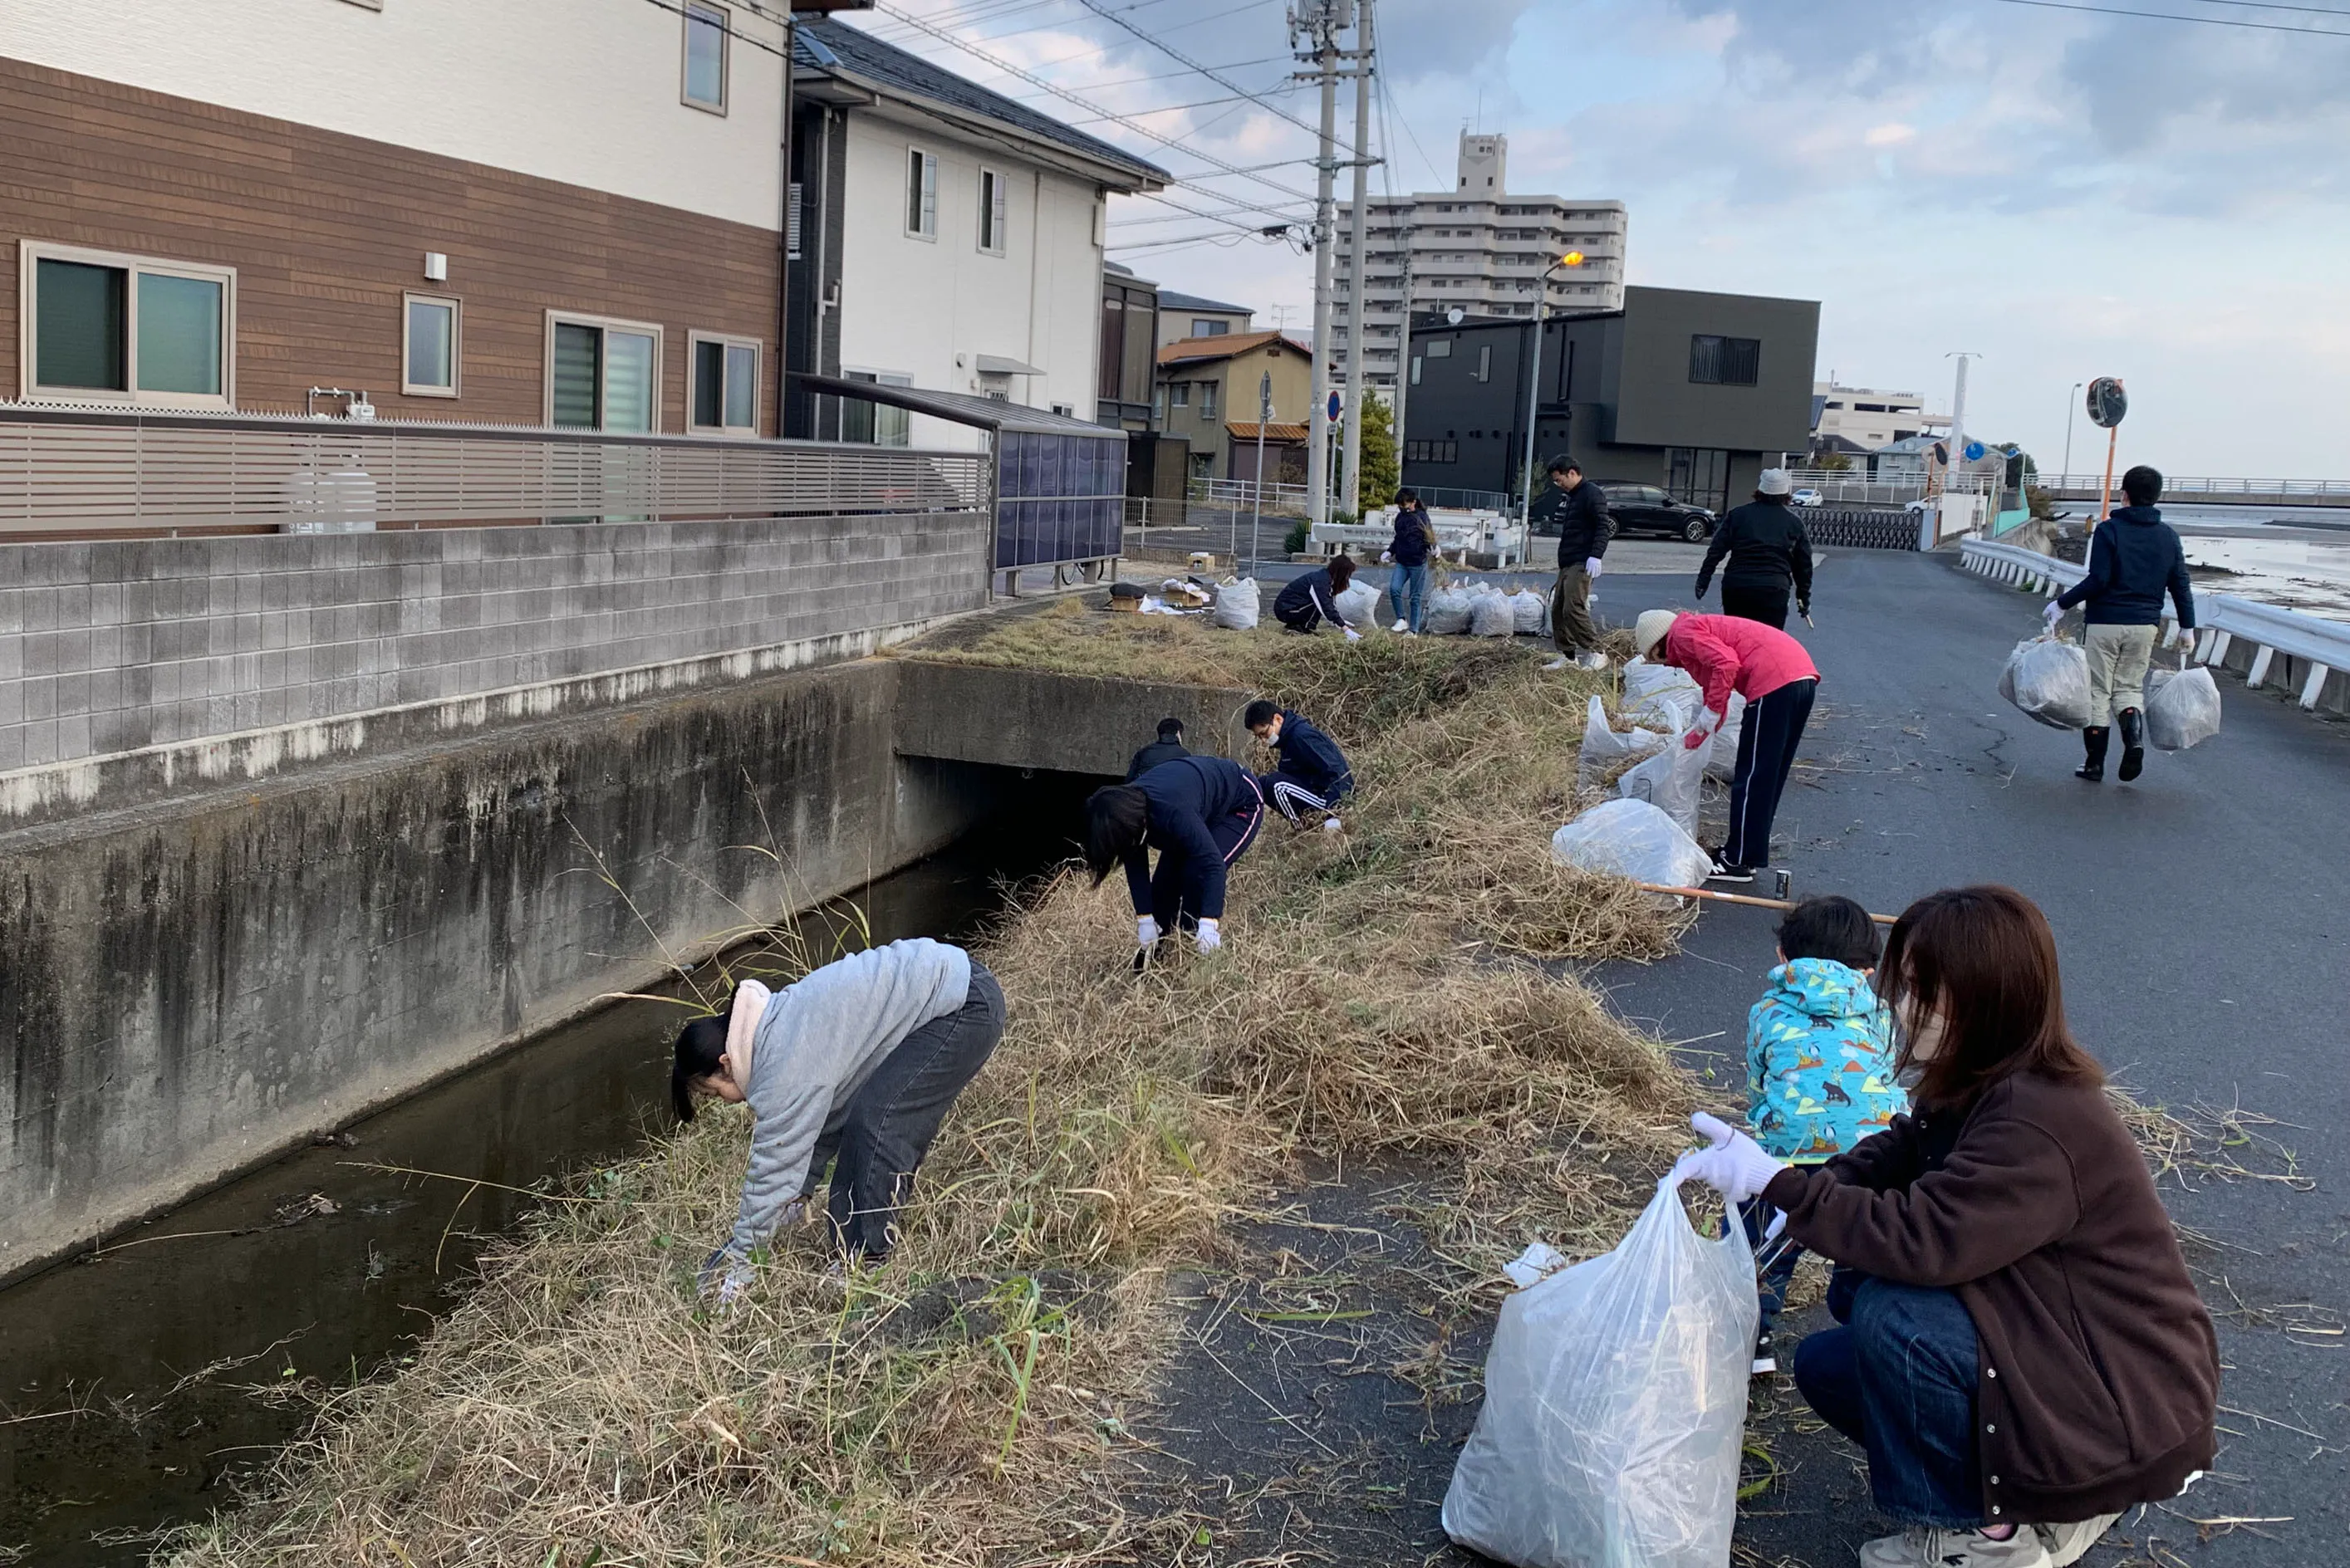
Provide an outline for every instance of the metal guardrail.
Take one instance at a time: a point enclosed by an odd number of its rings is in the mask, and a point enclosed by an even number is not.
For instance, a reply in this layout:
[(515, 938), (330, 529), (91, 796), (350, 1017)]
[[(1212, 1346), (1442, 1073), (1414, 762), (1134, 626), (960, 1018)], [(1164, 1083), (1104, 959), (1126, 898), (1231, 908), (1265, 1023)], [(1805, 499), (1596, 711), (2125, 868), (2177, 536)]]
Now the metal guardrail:
[[(1195, 501), (1249, 505), (1257, 500), (1258, 483), (1248, 480), (1203, 478), (1190, 481), (1189, 497)], [(1307, 486), (1274, 482), (1263, 485), (1263, 503), (1266, 509), (1303, 513), (1307, 505)]]
[[(2242, 638), (2257, 649), (2245, 680), (2249, 689), (2264, 685), (2278, 653), (2303, 660), (2310, 667), (2298, 697), (2301, 708), (2314, 709), (2332, 671), (2350, 670), (2350, 624), (2227, 594), (2196, 594), (2199, 625), (2195, 657), (2203, 665), (2223, 664), (2234, 639)], [(2053, 595), (2079, 582), (2086, 567), (2014, 546), (1970, 539), (1961, 542), (1961, 560), (1970, 569), (2000, 580)], [(2172, 612), (2165, 607), (2163, 624), (2176, 624)]]
[(469, 524), (522, 524), (596, 518), (673, 519), (985, 509), (990, 498), (987, 453), (746, 439), (225, 414), (190, 415), (0, 403), (0, 540), (13, 534), (91, 534), (265, 526), (339, 532)]
[[(2192, 496), (2243, 499), (2297, 498), (2322, 503), (2350, 504), (2350, 480), (2303, 480), (2164, 475), (2164, 500), (2177, 500)], [(2098, 494), (2105, 477), (2102, 469), (2087, 472), (2035, 475), (2033, 483), (2070, 500)], [(2114, 475), (2117, 504), (2119, 474)]]

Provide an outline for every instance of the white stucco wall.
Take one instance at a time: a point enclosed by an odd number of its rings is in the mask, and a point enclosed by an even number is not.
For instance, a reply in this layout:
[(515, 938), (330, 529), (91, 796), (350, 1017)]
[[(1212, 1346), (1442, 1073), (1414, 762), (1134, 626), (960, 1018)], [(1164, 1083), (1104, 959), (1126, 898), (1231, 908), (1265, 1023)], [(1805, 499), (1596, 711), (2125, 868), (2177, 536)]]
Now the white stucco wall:
[[(880, 110), (851, 110), (847, 117), (841, 275), (841, 363), (843, 370), (910, 375), (920, 389), (982, 393), (977, 356), (992, 354), (1035, 367), (1045, 373), (1012, 380), (1012, 400), (1042, 410), (1063, 404), (1088, 421), (1096, 413), (1102, 260), (1096, 215), (1102, 198), (1093, 183), (1020, 160), (1003, 147), (962, 140), (916, 118), (887, 118)], [(905, 223), (909, 153), (917, 145), (939, 158), (936, 239), (910, 237)], [(995, 168), (1009, 179), (1006, 244), (1001, 256), (979, 250), (980, 170)], [(979, 444), (970, 430), (918, 416), (911, 433), (914, 444), (961, 449)]]
[(723, 117), (681, 103), (683, 21), (676, 12), (639, 0), (383, 0), (380, 11), (350, 0), (8, 0), (0, 5), (0, 55), (192, 99), (473, 161), (772, 230), (780, 227), (783, 59), (752, 39), (780, 47), (783, 30), (739, 5), (730, 7), (738, 36), (729, 41), (728, 112)]

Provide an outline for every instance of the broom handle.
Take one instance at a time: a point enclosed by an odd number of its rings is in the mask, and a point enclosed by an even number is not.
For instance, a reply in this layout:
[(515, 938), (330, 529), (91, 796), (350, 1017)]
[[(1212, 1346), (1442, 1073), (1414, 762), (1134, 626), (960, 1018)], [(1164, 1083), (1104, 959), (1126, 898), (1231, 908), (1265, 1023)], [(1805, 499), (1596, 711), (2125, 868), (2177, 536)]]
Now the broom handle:
[[(1636, 886), (1648, 891), (1734, 904), (1791, 911), (1795, 906), (1793, 901), (1714, 891), (1699, 888), (1637, 882)], [(1897, 917), (1871, 913), (1868, 919), (1878, 924), (1889, 926), (1896, 923)]]

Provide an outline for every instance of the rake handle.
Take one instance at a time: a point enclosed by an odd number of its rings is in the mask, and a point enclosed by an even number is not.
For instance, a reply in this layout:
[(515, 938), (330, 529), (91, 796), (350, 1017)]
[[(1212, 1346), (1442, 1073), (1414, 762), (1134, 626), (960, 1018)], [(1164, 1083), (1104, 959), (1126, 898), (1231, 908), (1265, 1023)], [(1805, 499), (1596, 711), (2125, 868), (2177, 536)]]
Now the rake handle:
[[(1700, 888), (1637, 882), (1636, 886), (1647, 891), (1721, 902), (1791, 911), (1795, 906), (1794, 901), (1715, 891)], [(1889, 926), (1896, 923), (1897, 917), (1871, 913), (1868, 919), (1878, 924)]]

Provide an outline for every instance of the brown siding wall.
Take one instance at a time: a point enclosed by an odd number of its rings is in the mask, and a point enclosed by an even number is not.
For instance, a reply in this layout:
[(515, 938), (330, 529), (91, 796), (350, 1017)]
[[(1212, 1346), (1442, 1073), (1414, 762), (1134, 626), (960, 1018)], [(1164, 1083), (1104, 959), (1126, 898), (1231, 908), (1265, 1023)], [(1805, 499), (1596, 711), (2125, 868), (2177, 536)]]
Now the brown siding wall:
[[(537, 424), (545, 418), (545, 311), (550, 307), (663, 325), (661, 430), (685, 431), (690, 330), (762, 340), (760, 426), (772, 435), (780, 244), (769, 231), (0, 58), (0, 398), (19, 396), (19, 238), (237, 268), (236, 397), (241, 408), (298, 409), (312, 384), (366, 389), (383, 416)], [(400, 395), (401, 295), (410, 291), (457, 296), (463, 302), (460, 399)], [(425, 252), (449, 254), (448, 282), (424, 280)]]

